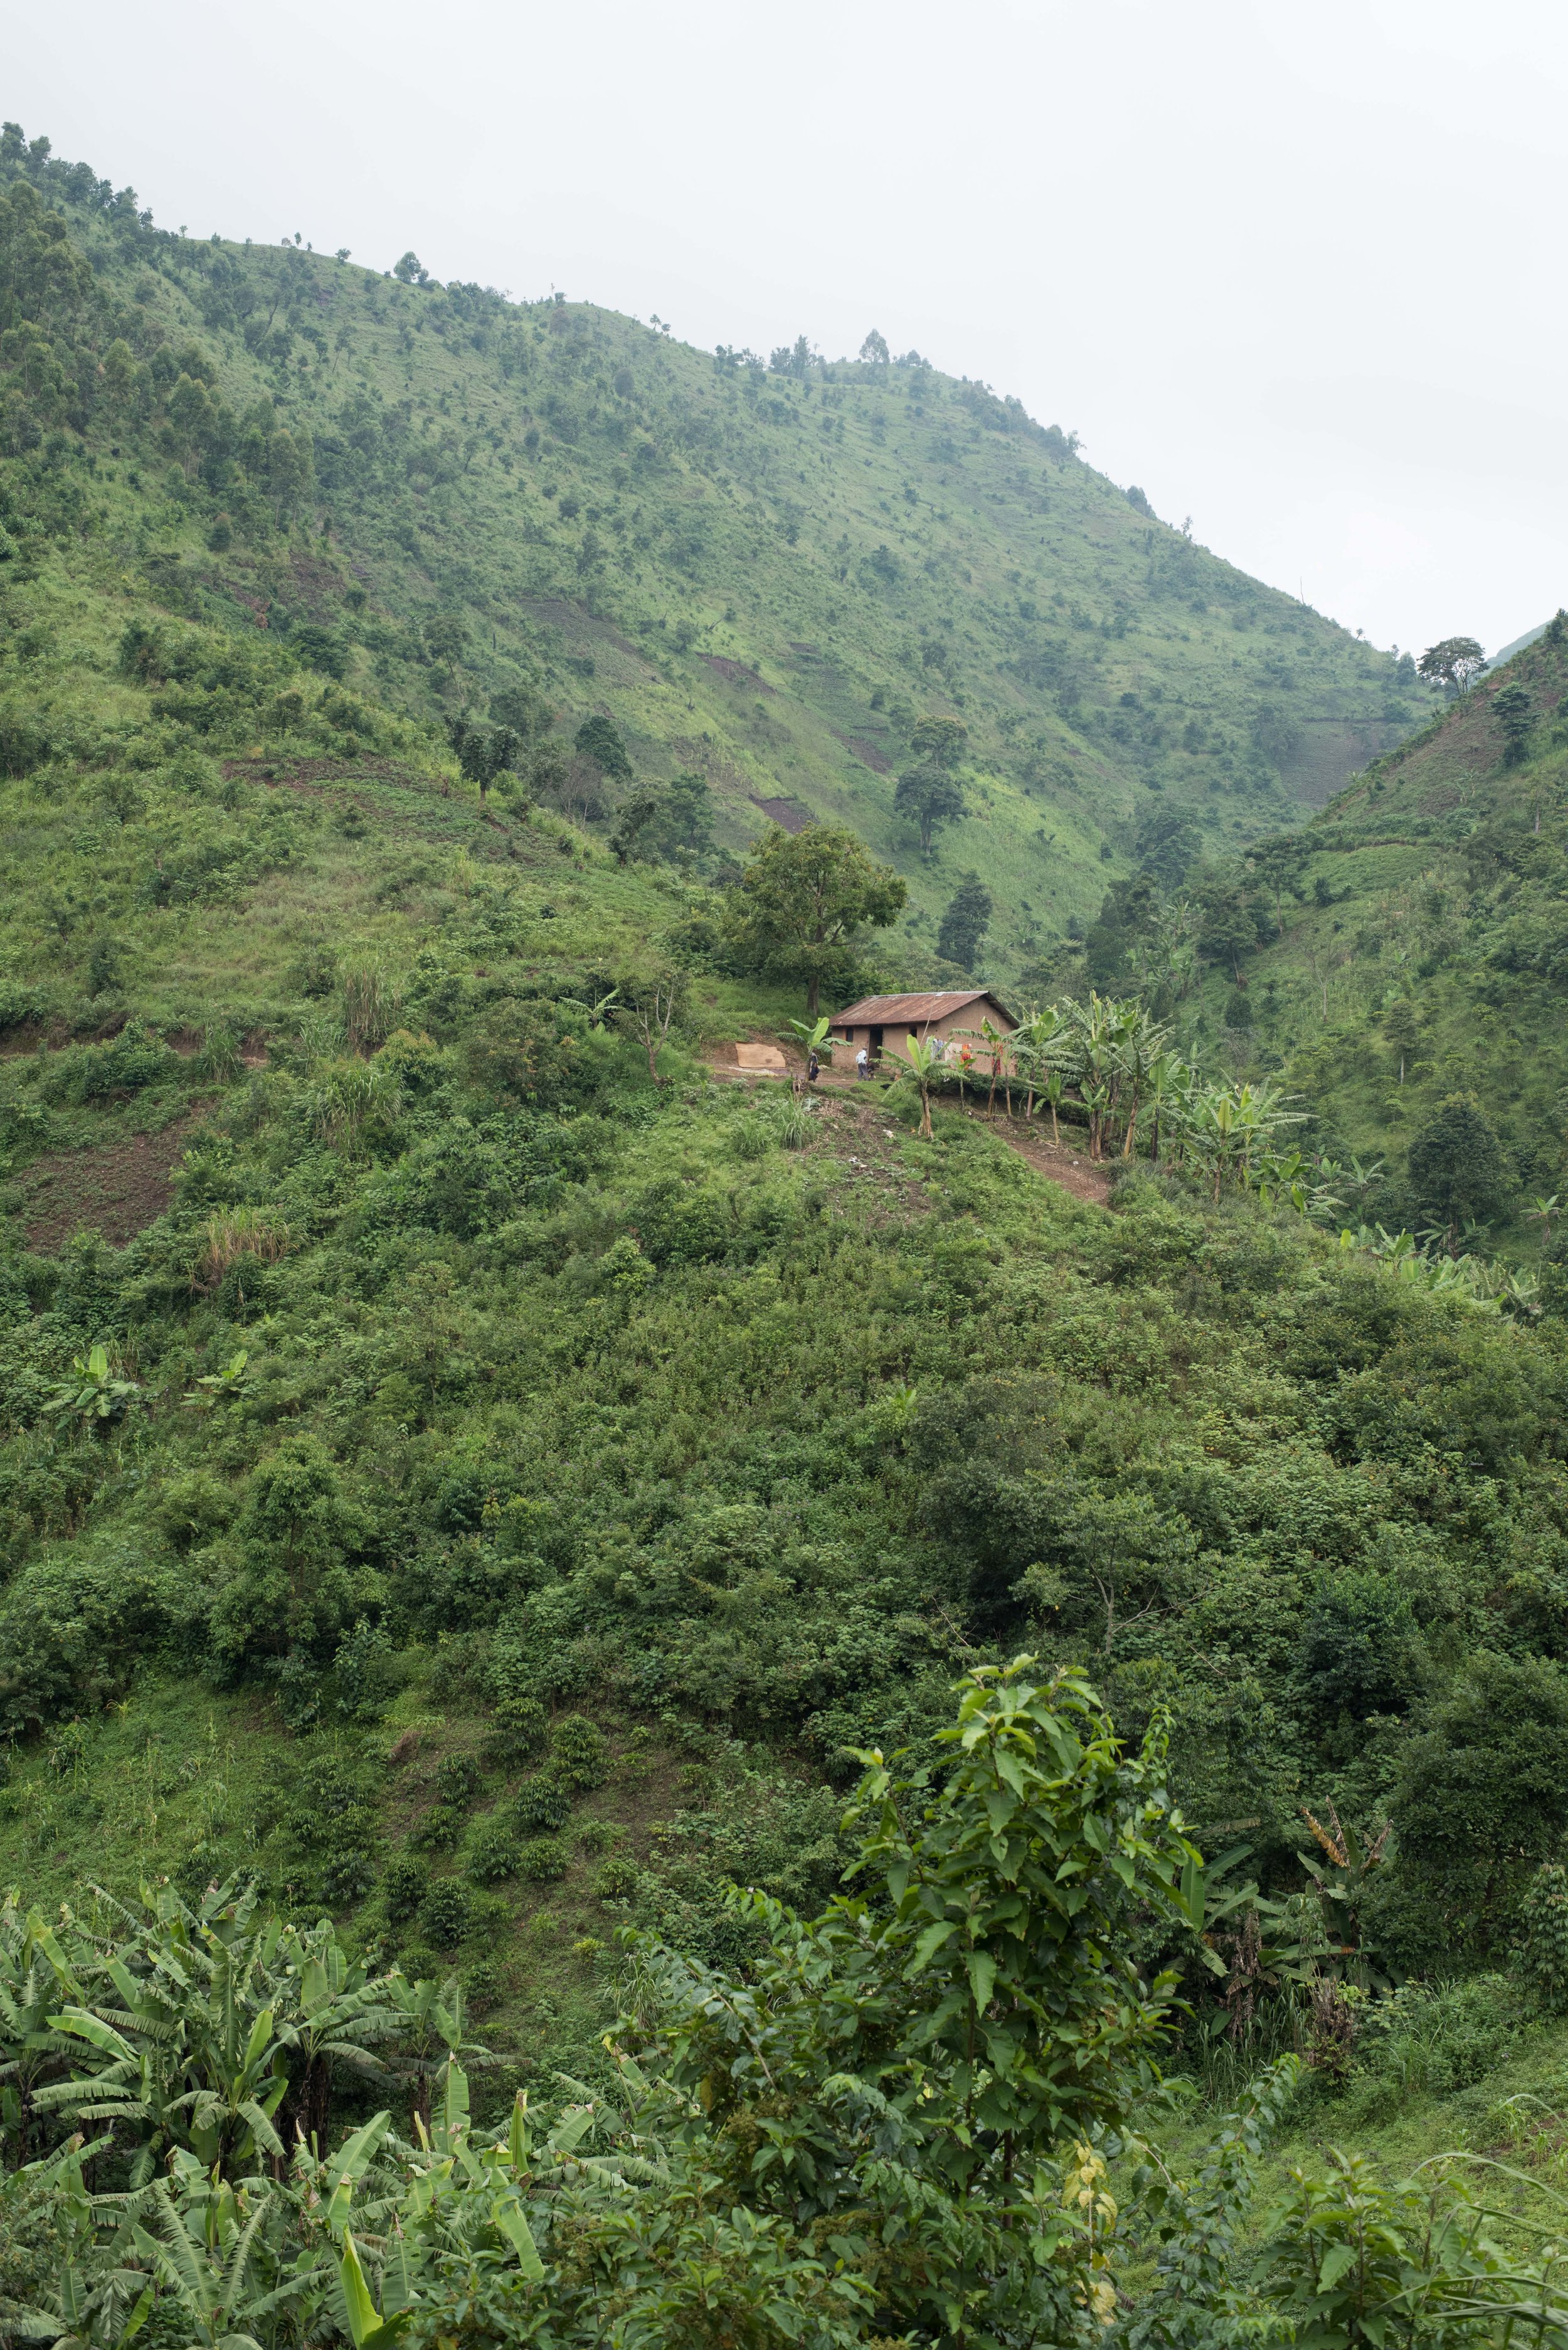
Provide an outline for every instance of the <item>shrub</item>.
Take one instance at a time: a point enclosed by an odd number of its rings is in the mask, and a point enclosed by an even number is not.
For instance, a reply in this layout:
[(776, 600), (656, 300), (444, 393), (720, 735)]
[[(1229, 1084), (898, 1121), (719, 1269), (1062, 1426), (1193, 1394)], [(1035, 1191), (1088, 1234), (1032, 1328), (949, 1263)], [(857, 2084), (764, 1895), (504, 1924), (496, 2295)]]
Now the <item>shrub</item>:
[(468, 1893), (457, 1880), (449, 1878), (433, 1883), (419, 1907), (418, 1918), (420, 1928), (430, 1943), (438, 1950), (450, 1950), (461, 1941), (469, 1929), (470, 1907)]
[(1560, 1863), (1544, 1862), (1532, 1879), (1521, 1907), (1522, 1939), (1518, 1953), (1520, 1970), (1540, 2004), (1552, 2013), (1568, 2012), (1568, 1872)]
[(1479, 2082), (1501, 2064), (1517, 2041), (1519, 2018), (1504, 1978), (1490, 1974), (1459, 1981), (1411, 1981), (1369, 2004), (1361, 2012), (1355, 2045), (1359, 2070), (1403, 2093), (1447, 2094)]
[(562, 1825), (569, 1814), (570, 1795), (554, 1771), (533, 1773), (522, 1781), (512, 1812), (520, 1831), (555, 1830)]
[(537, 1753), (545, 1743), (547, 1722), (545, 1708), (534, 1698), (523, 1695), (509, 1695), (498, 1700), (485, 1743), (485, 1758), (502, 1769), (511, 1769)]
[(1484, 1219), (1500, 1213), (1505, 1201), (1508, 1180), (1498, 1139), (1471, 1095), (1453, 1094), (1445, 1098), (1425, 1121), (1410, 1144), (1407, 1165), (1409, 1187), (1422, 1214), (1454, 1228), (1475, 1217)]
[(555, 1769), (563, 1782), (572, 1788), (586, 1791), (601, 1785), (608, 1774), (610, 1757), (608, 1742), (598, 1727), (584, 1716), (573, 1714), (564, 1717), (551, 1731), (550, 1742)]
[(0, 709), (0, 774), (15, 778), (24, 777), (49, 760), (57, 747), (45, 723), (10, 709)]
[(471, 1803), (479, 1782), (479, 1768), (474, 1757), (465, 1753), (451, 1753), (442, 1758), (436, 1769), (434, 1776), (439, 1802), (451, 1806), (465, 1805)]
[(498, 1816), (492, 1816), (482, 1824), (476, 1835), (468, 1857), (468, 1875), (481, 1885), (500, 1881), (517, 1873), (520, 1847), (515, 1829)]
[(1302, 1668), (1314, 1710), (1332, 1719), (1342, 1710), (1359, 1721), (1373, 1713), (1400, 1712), (1415, 1683), (1418, 1635), (1408, 1598), (1385, 1574), (1345, 1571), (1324, 1581), (1316, 1592), (1303, 1633)]
[(635, 1862), (624, 1856), (613, 1857), (606, 1861), (597, 1872), (594, 1883), (595, 1893), (601, 1901), (617, 1901), (628, 1898), (636, 1891), (640, 1873)]
[(421, 1859), (405, 1851), (390, 1863), (383, 1881), (388, 1916), (393, 1922), (401, 1922), (413, 1916), (424, 1899), (430, 1884), (428, 1865)]
[(411, 1841), (420, 1850), (452, 1849), (461, 1842), (466, 1823), (464, 1808), (438, 1803), (432, 1805), (417, 1824), (412, 1833)]
[(173, 1548), (183, 1551), (208, 1541), (232, 1523), (238, 1504), (231, 1488), (206, 1470), (193, 1470), (168, 1481), (158, 1492), (152, 1511), (162, 1534)]
[(1413, 1904), (1411, 1958), (1422, 1948), (1490, 1950), (1507, 1943), (1531, 1877), (1556, 1852), (1568, 1824), (1568, 1679), (1551, 1663), (1482, 1653), (1432, 1717), (1432, 1728), (1409, 1746), (1390, 1808), (1398, 1844), (1395, 1877)]
[(236, 1663), (250, 1648), (268, 1652), (297, 1643), (307, 1648), (352, 1627), (376, 1581), (351, 1569), (345, 1553), (360, 1539), (363, 1523), (347, 1495), (335, 1461), (317, 1438), (299, 1433), (263, 1457), (252, 1473), (240, 1523), (242, 1563), (214, 1595), (211, 1619), (213, 1646), (226, 1663)]
[(557, 1879), (566, 1872), (567, 1861), (564, 1849), (556, 1838), (547, 1836), (533, 1839), (520, 1847), (517, 1854), (515, 1874), (526, 1882), (545, 1882)]
[(705, 1263), (723, 1256), (730, 1243), (732, 1226), (724, 1203), (715, 1193), (683, 1188), (674, 1178), (665, 1178), (647, 1187), (631, 1204), (643, 1254), (657, 1266)]
[(334, 1660), (337, 1713), (344, 1719), (366, 1721), (376, 1721), (392, 1696), (395, 1677), (394, 1650), (387, 1627), (361, 1617), (349, 1635), (337, 1647)]
[(334, 1845), (323, 1861), (319, 1877), (320, 1897), (330, 1908), (338, 1908), (356, 1901), (369, 1890), (376, 1881), (376, 1861), (371, 1846), (347, 1840)]
[(465, 2001), (470, 2011), (477, 2015), (486, 2012), (505, 1996), (507, 1986), (507, 1972), (502, 1961), (487, 1958), (475, 1962), (462, 1970), (462, 1980)]

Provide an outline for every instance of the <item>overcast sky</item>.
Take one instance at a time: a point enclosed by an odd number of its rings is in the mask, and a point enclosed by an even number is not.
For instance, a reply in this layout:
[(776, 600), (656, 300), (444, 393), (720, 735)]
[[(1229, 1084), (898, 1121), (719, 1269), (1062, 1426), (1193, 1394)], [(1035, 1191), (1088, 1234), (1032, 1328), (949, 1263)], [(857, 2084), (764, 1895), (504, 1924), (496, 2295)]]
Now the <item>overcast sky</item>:
[(769, 348), (804, 330), (828, 357), (856, 349), (869, 327), (1081, 433), (1088, 459), (1219, 552), (1386, 646), (1473, 632), (1492, 650), (1568, 602), (1562, 180), (1568, 133), (1568, 10), (1522, 0), (556, 0), (557, 5), (348, 0), (244, 8), (218, 0), (77, 0), (7, 16), (3, 112), (142, 197), (162, 224), (266, 240), (294, 234), (384, 268), (411, 244), (431, 270), (535, 296), (552, 288), (670, 323), (684, 339)]

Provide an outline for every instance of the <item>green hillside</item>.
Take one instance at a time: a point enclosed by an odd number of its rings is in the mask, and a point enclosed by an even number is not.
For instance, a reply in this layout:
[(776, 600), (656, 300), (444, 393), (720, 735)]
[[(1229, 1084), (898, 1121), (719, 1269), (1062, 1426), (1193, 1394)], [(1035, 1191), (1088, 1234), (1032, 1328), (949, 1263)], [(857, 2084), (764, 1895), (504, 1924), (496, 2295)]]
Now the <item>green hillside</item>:
[[(1530, 1201), (1568, 1190), (1563, 1123), (1568, 1077), (1563, 1024), (1563, 901), (1568, 884), (1568, 764), (1559, 711), (1568, 677), (1568, 648), (1557, 623), (1406, 743), (1373, 764), (1302, 833), (1277, 904), (1266, 873), (1251, 874), (1265, 933), (1241, 959), (1249, 1028), (1227, 1035), (1235, 1059), (1282, 1074), (1310, 1112), (1314, 1139), (1332, 1156), (1383, 1160), (1386, 1180), (1367, 1197), (1384, 1222), (1418, 1224), (1432, 1211), (1407, 1167), (1411, 1140), (1455, 1094), (1474, 1097), (1501, 1145), (1480, 1217), (1494, 1245), (1531, 1257), (1552, 1227), (1528, 1214)], [(1231, 969), (1219, 958), (1186, 1013), (1220, 1037), (1238, 1002)]]
[[(1314, 1148), (1381, 1152), (1459, 1089), (1508, 1159), (1497, 1238), (1552, 1126), (1558, 639), (1552, 631), (1430, 725), (1387, 663), (1165, 530), (1007, 404), (910, 361), (758, 370), (590, 310), (388, 281), (304, 252), (191, 244), (7, 131), (0, 252), (0, 2319), (7, 2341), (165, 2345), (879, 2346), (1495, 2340), (1565, 2334), (1532, 2230), (1557, 2193), (1568, 1959), (1568, 1330), (1559, 1287), (1431, 1286), (1347, 1248), (1302, 1170), (1216, 1142), (1161, 1094), (950, 1085), (924, 1136), (915, 1086), (746, 1087), (722, 1048), (787, 1034), (802, 994), (753, 975), (727, 920), (767, 801), (844, 820), (907, 878), (919, 927), (854, 942), (867, 971), (940, 971), (927, 933), (969, 868), (994, 890), (997, 970), (1141, 991), (1240, 1116), (1228, 1068), (1302, 1088)], [(957, 718), (970, 812), (921, 857), (891, 798)], [(1464, 2203), (1467, 2147), (1515, 2166), (1500, 2215)], [(1286, 821), (1383, 734), (1400, 740), (1302, 831)], [(1390, 983), (1418, 1032), (1393, 1073)], [(1402, 2197), (1389, 2174), (1450, 2157)]]
[[(1190, 543), (1009, 400), (919, 362), (825, 364), (805, 352), (698, 354), (655, 329), (579, 303), (513, 305), (475, 286), (409, 284), (297, 248), (200, 243), (161, 229), (84, 167), (57, 164), (12, 129), (0, 147), (0, 172), (54, 208), (94, 271), (90, 284), (53, 277), (11, 301), (54, 345), (11, 373), (10, 446), (35, 512), (71, 516), (80, 577), (121, 591), (124, 572), (165, 611), (255, 650), (259, 632), (423, 724), (519, 693), (567, 751), (587, 714), (612, 716), (644, 783), (697, 772), (715, 794), (719, 847), (738, 853), (770, 815), (849, 821), (910, 880), (912, 907), (888, 970), (929, 964), (938, 913), (965, 870), (981, 870), (995, 899), (987, 968), (1013, 978), (1095, 910), (1105, 877), (1173, 834), (1188, 856), (1278, 827), (1410, 728), (1425, 706), (1412, 672)], [(918, 716), (960, 714), (969, 730), (968, 811), (926, 856), (891, 803)], [(209, 681), (184, 693), (192, 722), (215, 743), (296, 748), (275, 703)], [(608, 807), (618, 795), (596, 770), (556, 785), (563, 804)], [(311, 746), (334, 712), (310, 692), (293, 731)], [(87, 718), (61, 685), (46, 707), (67, 729)]]

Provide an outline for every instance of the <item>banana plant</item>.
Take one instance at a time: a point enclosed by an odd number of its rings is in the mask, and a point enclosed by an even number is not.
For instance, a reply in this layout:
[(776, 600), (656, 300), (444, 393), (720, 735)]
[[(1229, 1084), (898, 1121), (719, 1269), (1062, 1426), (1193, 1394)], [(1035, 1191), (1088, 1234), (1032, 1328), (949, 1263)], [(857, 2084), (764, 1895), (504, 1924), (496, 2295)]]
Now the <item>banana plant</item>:
[(943, 1048), (940, 1040), (910, 1037), (906, 1047), (908, 1062), (919, 1089), (921, 1107), (920, 1135), (927, 1139), (934, 1139), (930, 1113), (930, 1092), (940, 1078), (943, 1059)]
[(1169, 1028), (1154, 1022), (1141, 1005), (1135, 1004), (1125, 1014), (1117, 1027), (1116, 1044), (1128, 1091), (1122, 1155), (1125, 1159), (1131, 1159), (1135, 1151), (1140, 1109), (1157, 1067), (1163, 1067), (1170, 1035)]
[(339, 2293), (349, 2335), (356, 2350), (383, 2350), (406, 2329), (414, 2313), (410, 2305), (382, 2313), (376, 2309), (351, 2233), (345, 2232), (338, 2280)]
[(86, 1357), (73, 1357), (71, 1378), (57, 1386), (41, 1407), (45, 1416), (72, 1415), (84, 1426), (101, 1431), (106, 1426), (124, 1418), (132, 1406), (145, 1402), (145, 1392), (140, 1382), (123, 1378), (112, 1361), (109, 1348), (101, 1343), (93, 1346)]
[(54, 2344), (57, 2350), (119, 2350), (140, 2332), (154, 2303), (153, 2283), (145, 2267), (125, 2257), (131, 2249), (123, 2225), (104, 2246), (94, 2201), (85, 2186), (84, 2165), (113, 2144), (108, 2135), (86, 2144), (78, 2133), (47, 2160), (27, 2165), (20, 2174), (35, 2196), (51, 2198), (56, 2231), (56, 2262), (52, 2279), (43, 2296), (34, 2303), (9, 2303), (4, 2325), (8, 2339)]
[(491, 2061), (489, 2050), (468, 2038), (462, 1985), (455, 1974), (442, 1982), (424, 1978), (411, 1983), (396, 1970), (385, 1981), (386, 1994), (397, 2018), (400, 2059), (394, 2067), (398, 2076), (412, 2089), (414, 2127), (429, 2128), (435, 2085), (448, 2081), (460, 2055), (483, 2064)]
[[(581, 2103), (566, 2106), (542, 2139), (535, 2141), (525, 2093), (518, 2092), (505, 2130), (477, 2138), (471, 2131), (468, 2083), (455, 2061), (448, 2065), (443, 2098), (429, 2126), (420, 2121), (418, 2147), (409, 2149), (408, 2186), (400, 2212), (399, 2235), (409, 2250), (400, 2255), (400, 2298), (416, 2284), (421, 2264), (452, 2251), (471, 2256), (483, 2239), (498, 2240), (526, 2278), (542, 2278), (545, 2272), (530, 2214), (535, 2189), (558, 2191), (570, 2177), (597, 2168), (581, 2149), (598, 2120), (598, 2101), (584, 2089)], [(622, 2177), (624, 2166), (613, 2166), (613, 2176)]]
[(176, 2159), (172, 2178), (151, 2189), (147, 2220), (132, 2219), (130, 2241), (164, 2287), (176, 2298), (192, 2350), (263, 2350), (262, 2334), (274, 2335), (272, 2321), (287, 2313), (292, 2338), (308, 2340), (332, 2281), (332, 2269), (312, 2251), (293, 2251), (295, 2210), (288, 2191), (253, 2178), (237, 2185), (213, 2177), (187, 2153)]
[(1230, 1970), (1214, 1948), (1211, 1938), (1221, 1925), (1238, 1912), (1258, 1905), (1258, 1887), (1254, 1878), (1228, 1886), (1225, 1881), (1233, 1868), (1251, 1855), (1252, 1846), (1241, 1842), (1207, 1864), (1195, 1853), (1189, 1854), (1171, 1894), (1175, 1907), (1199, 1939), (1203, 1962), (1210, 1971), (1223, 1977)]
[(1144, 1074), (1147, 1104), (1151, 1118), (1150, 1155), (1157, 1167), (1160, 1158), (1160, 1140), (1162, 1125), (1168, 1127), (1173, 1107), (1185, 1098), (1187, 1068), (1178, 1055), (1161, 1048), (1149, 1055)]
[(1342, 1823), (1332, 1802), (1327, 1807), (1331, 1827), (1326, 1827), (1303, 1805), (1301, 1814), (1328, 1866), (1303, 1853), (1297, 1857), (1317, 1887), (1325, 1920), (1338, 1945), (1329, 1955), (1345, 1962), (1348, 1975), (1364, 1987), (1385, 1987), (1381, 1978), (1375, 1975), (1360, 1947), (1360, 1913), (1369, 1879), (1380, 1867), (1390, 1830), (1386, 1824), (1374, 1838), (1363, 1839), (1350, 1823)]
[(1534, 1195), (1524, 1211), (1527, 1219), (1541, 1224), (1543, 1241), (1550, 1241), (1552, 1223), (1561, 1217), (1563, 1211), (1560, 1194)]
[(100, 2071), (41, 2091), (37, 2102), (57, 2105), (78, 2120), (104, 2120), (127, 2126), (142, 2140), (132, 2161), (132, 2183), (144, 2183), (167, 2145), (188, 2139), (203, 2164), (232, 2169), (267, 2156), (281, 2158), (286, 2151), (273, 2118), (289, 2086), (287, 2074), (273, 2062), (279, 2052), (272, 2009), (263, 2009), (248, 2024), (234, 2001), (225, 2001), (223, 2020), (190, 2047), (182, 2018), (172, 2018), (156, 1993), (150, 1997), (123, 1969), (115, 1966), (110, 1977), (129, 1998), (123, 2032), (101, 2016), (71, 2003), (57, 2018), (58, 2027), (106, 2059)]
[[(1004, 1078), (1007, 1038), (990, 1017), (985, 1016), (976, 1035), (983, 1051), (990, 1060), (991, 1082), (987, 1103), (987, 1116), (993, 1115), (995, 1094), (998, 1085)], [(1011, 1096), (1009, 1087), (1004, 1090), (1007, 1113), (1011, 1116)]]
[(249, 1392), (254, 1381), (254, 1375), (248, 1369), (248, 1350), (240, 1347), (231, 1357), (222, 1371), (199, 1377), (182, 1399), (183, 1408), (209, 1411), (224, 1402), (239, 1402)]
[(578, 1011), (584, 1014), (592, 1029), (602, 1030), (607, 1027), (609, 1012), (620, 1002), (620, 987), (612, 987), (607, 993), (592, 1001), (566, 997), (558, 999), (561, 1008), (566, 1011)]
[(75, 2052), (71, 2037), (58, 2027), (57, 2017), (61, 2003), (81, 1998), (78, 1953), (68, 1953), (36, 1908), (22, 1916), (13, 1894), (0, 1909), (0, 2119), (10, 2137), (17, 2168), (30, 2161), (37, 2092), (67, 2069)]
[(279, 2003), (276, 2037), (291, 2080), (287, 2118), (305, 2141), (326, 2147), (330, 2116), (330, 2089), (334, 2066), (343, 2066), (378, 2083), (389, 2077), (376, 2045), (399, 2031), (401, 2012), (390, 1989), (390, 1978), (373, 1976), (366, 1961), (348, 1957), (328, 1919), (309, 1928), (288, 1927), (278, 1944), (278, 1957), (288, 1996)]
[(834, 1041), (831, 1033), (831, 1017), (824, 1015), (810, 1023), (792, 1019), (789, 1025), (804, 1055), (808, 1057), (815, 1051), (821, 1059), (831, 1059)]
[[(109, 1951), (81, 1969), (81, 1996), (63, 2002), (50, 2025), (68, 2037), (85, 2071), (39, 2089), (35, 2101), (82, 2121), (112, 2121), (132, 2150), (131, 2187), (149, 2180), (172, 2147), (187, 2148), (228, 2178), (265, 2157), (279, 2162), (287, 2151), (275, 2117), (295, 2083), (303, 2095), (324, 2091), (327, 2062), (335, 2059), (373, 2074), (380, 2070), (372, 2044), (396, 2029), (400, 2016), (385, 1977), (376, 1986), (335, 1948), (331, 1928), (295, 1930), (258, 1910), (255, 1887), (215, 1887), (194, 1910), (169, 1886), (144, 1897), (140, 1915), (101, 1896), (130, 1930)], [(325, 2132), (324, 2108), (305, 2121)]]
[(1066, 1091), (1069, 1080), (1066, 1072), (1057, 1066), (1047, 1066), (1043, 1087), (1051, 1113), (1053, 1143), (1060, 1147), (1059, 1110)]

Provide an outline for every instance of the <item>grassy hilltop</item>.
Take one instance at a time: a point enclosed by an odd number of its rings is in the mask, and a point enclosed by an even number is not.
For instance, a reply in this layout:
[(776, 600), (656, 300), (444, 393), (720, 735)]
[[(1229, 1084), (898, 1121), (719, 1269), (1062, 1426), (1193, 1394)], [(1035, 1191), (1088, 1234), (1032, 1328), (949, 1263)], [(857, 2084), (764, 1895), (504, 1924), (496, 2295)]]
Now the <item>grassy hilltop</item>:
[[(614, 2097), (588, 2143), (616, 2157), (573, 2171), (558, 2145), (529, 2208), (549, 2263), (549, 2339), (598, 2341), (645, 2255), (649, 2292), (776, 2294), (738, 2330), (666, 2301), (639, 2338), (828, 2344), (953, 2339), (923, 2277), (1002, 2311), (987, 2339), (1236, 2339), (1232, 2324), (1306, 2323), (1280, 2272), (1253, 2300), (1239, 2140), (1189, 2198), (1135, 2175), (1143, 2137), (1184, 2179), (1238, 2088), (1285, 2050), (1304, 2060), (1285, 2145), (1305, 2161), (1324, 2138), (1370, 2146), (1377, 2165), (1463, 2144), (1501, 2150), (1526, 2174), (1508, 2233), (1545, 2210), (1560, 2163), (1568, 1834), (1568, 1340), (1553, 1288), (1537, 1299), (1399, 1280), (1288, 1200), (1153, 1159), (1147, 1121), (1115, 1166), (1087, 1170), (1082, 1101), (1063, 1104), (1064, 1151), (973, 1097), (862, 1087), (805, 1102), (722, 1081), (721, 1040), (773, 1034), (801, 1006), (717, 951), (716, 911), (766, 812), (843, 818), (909, 879), (915, 927), (867, 947), (887, 976), (940, 974), (933, 918), (971, 868), (995, 897), (999, 975), (1144, 976), (1196, 1054), (1309, 1088), (1318, 1145), (1388, 1147), (1457, 1087), (1483, 1087), (1505, 1154), (1501, 1236), (1530, 1170), (1552, 1180), (1562, 647), (1552, 634), (1413, 737), (1428, 705), (1376, 655), (1141, 513), (1059, 434), (914, 359), (716, 360), (573, 304), (513, 306), (476, 288), (407, 285), (308, 252), (196, 244), (7, 130), (0, 146), (0, 2146), (14, 2170), (66, 2140), (59, 1967), (109, 2001), (91, 1939), (126, 1940), (140, 1971), (182, 1924), (130, 1933), (94, 1890), (167, 1903), (244, 1871), (374, 1970), (452, 1978), (496, 2061), (474, 2067), (473, 2115), (504, 2122), (520, 2085), (552, 2120), (559, 2067), (598, 2095), (628, 1991), (623, 1928), (644, 1941), (635, 2032), (712, 1994), (639, 2140), (634, 2200), (659, 2244), (627, 2234)], [(1085, 2080), (1048, 2112), (1028, 2084), (1012, 2119), (1002, 1924), (896, 1949), (870, 1991), (874, 1935), (810, 1944), (763, 1897), (810, 1917), (857, 1849), (842, 1815), (857, 1749), (951, 1750), (932, 1738), (981, 1660), (1083, 1669), (1129, 1742), (1151, 1736), (1148, 1776), (1085, 1724), (1035, 1823), (1078, 1801), (1071, 1864), (1031, 1877), (1041, 1978), (1070, 1996)], [(172, 2101), (152, 2133), (121, 2080), (112, 2144), (57, 2178), (0, 2184), (0, 2315), (56, 2291), (66, 2232), (119, 2262), (91, 2322), (113, 2342), (192, 2338), (168, 2264), (136, 2317), (148, 2240), (91, 2204), (144, 2175), (205, 2213), (186, 2249), (216, 2259), (238, 2222), (222, 2173), (268, 2152), (256, 2275), (309, 2240), (345, 2293), (338, 2183), (312, 2169), (295, 2205), (230, 2064), (211, 2143)], [(513, 2141), (436, 2250), (410, 2342), (539, 2338)], [(339, 2053), (289, 2078), (288, 2130), (389, 2107), (399, 2128), (355, 2210), (377, 2309), (438, 2061), (410, 2024), (369, 2082)], [(891, 806), (921, 718), (961, 718), (969, 812), (922, 856)], [(358, 2304), (292, 2283), (263, 2310), (265, 2340), (379, 2337)], [(447, 720), (514, 729), (519, 770), (483, 797), (450, 747)], [(651, 1067), (628, 1015), (655, 968), (675, 965), (689, 999)], [(825, 2251), (820, 2210), (759, 2151), (799, 2127), (845, 2224)], [(965, 1905), (1000, 1884), (998, 1783), (966, 1814)], [(1168, 1962), (1184, 2003), (1167, 2023), (1159, 2098), (1116, 2038), (1141, 2045)], [(268, 2033), (307, 1974), (298, 1938), (266, 1944)], [(765, 2085), (725, 2020), (774, 2000)], [(1171, 1882), (1168, 1800), (1215, 1866)], [(1106, 1931), (1060, 1932), (1063, 1884), (1092, 1885)], [(174, 2035), (155, 2017), (130, 2058), (161, 2081)], [(1126, 2213), (1114, 2245), (1093, 2197), (1109, 2159)], [(1303, 829), (1301, 801), (1387, 747)], [(627, 807), (658, 785), (657, 816), (628, 841)], [(967, 2034), (995, 2030), (1001, 2061), (977, 2069)]]

